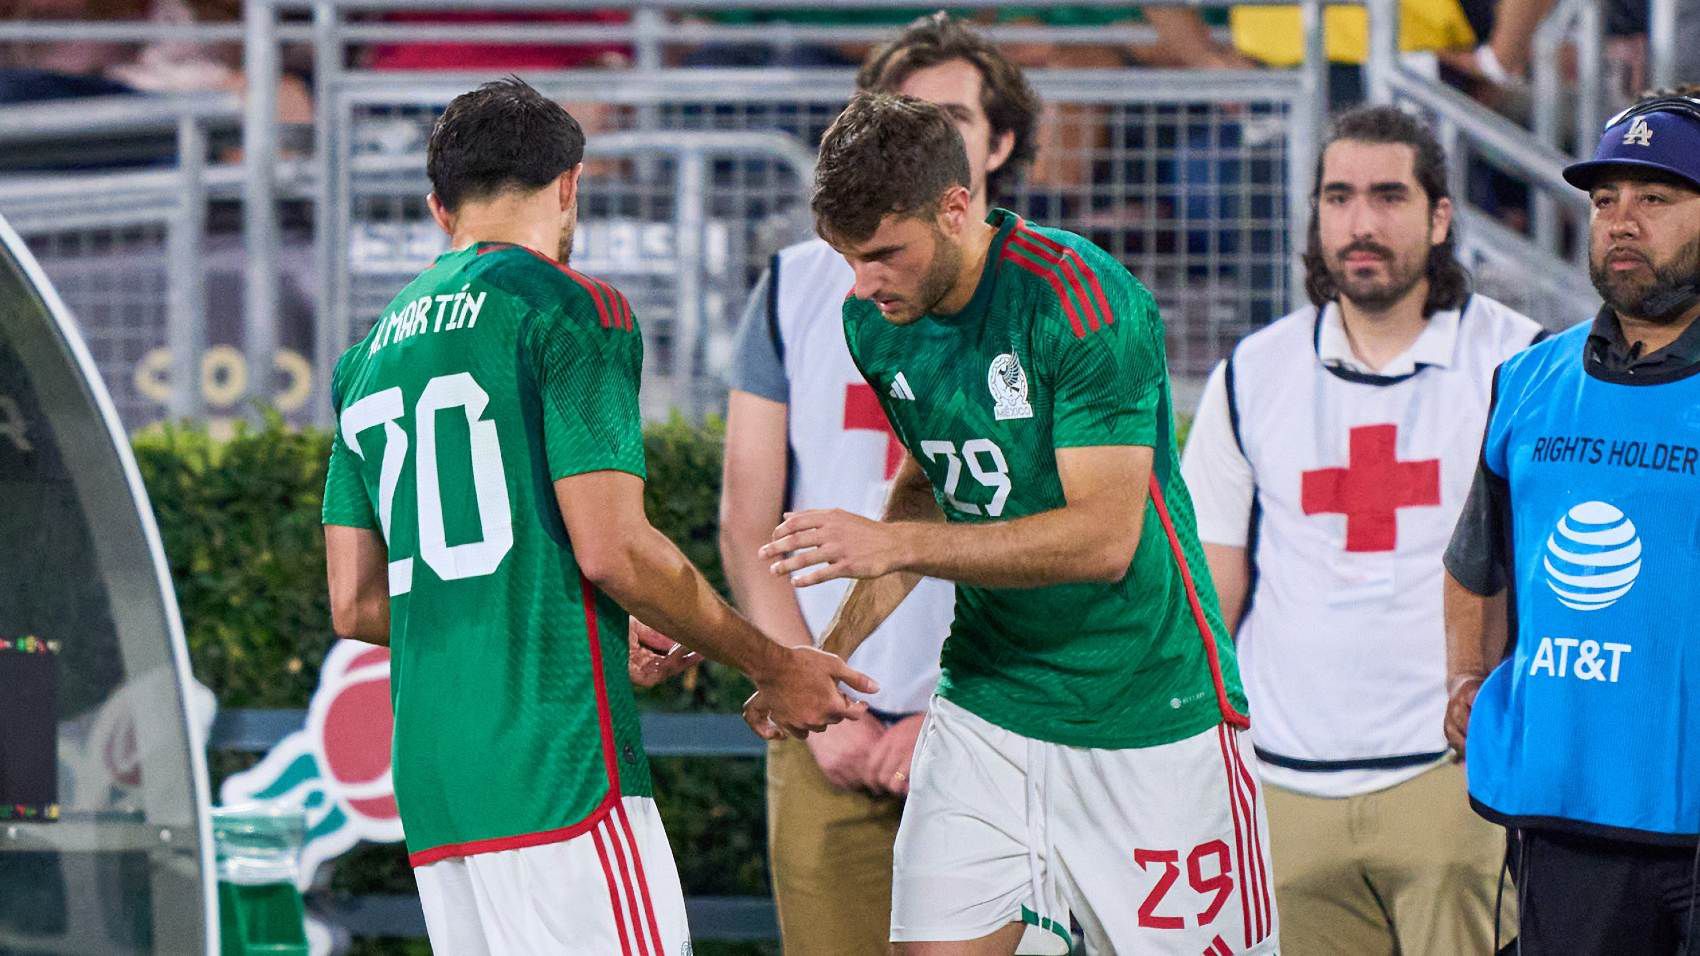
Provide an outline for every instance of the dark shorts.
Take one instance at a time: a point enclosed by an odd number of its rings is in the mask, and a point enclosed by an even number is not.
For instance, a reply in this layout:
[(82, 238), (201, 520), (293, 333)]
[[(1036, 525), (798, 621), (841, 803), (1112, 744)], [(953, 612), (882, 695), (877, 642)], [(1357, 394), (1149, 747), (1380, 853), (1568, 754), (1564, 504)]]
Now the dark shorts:
[(1550, 830), (1514, 830), (1509, 863), (1521, 905), (1519, 940), (1501, 951), (1512, 956), (1612, 956), (1631, 953), (1641, 956), (1674, 956), (1684, 951), (1683, 942), (1690, 929), (1690, 909), (1696, 904), (1694, 872), (1700, 853), (1695, 847), (1673, 847), (1598, 838)]

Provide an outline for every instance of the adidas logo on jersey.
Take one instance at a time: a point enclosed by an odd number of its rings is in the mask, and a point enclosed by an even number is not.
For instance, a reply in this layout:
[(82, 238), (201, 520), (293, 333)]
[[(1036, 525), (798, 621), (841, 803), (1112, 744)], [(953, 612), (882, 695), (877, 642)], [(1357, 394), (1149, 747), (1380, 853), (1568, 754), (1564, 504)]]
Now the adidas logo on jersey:
[(893, 399), (915, 401), (915, 395), (906, 380), (902, 372), (898, 372), (888, 392), (889, 396)]

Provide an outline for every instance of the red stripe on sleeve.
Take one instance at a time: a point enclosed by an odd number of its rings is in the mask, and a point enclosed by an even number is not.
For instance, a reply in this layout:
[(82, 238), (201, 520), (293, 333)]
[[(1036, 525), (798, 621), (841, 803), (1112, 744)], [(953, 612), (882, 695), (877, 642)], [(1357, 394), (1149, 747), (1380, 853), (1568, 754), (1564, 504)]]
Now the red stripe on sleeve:
[(1043, 278), (1052, 286), (1069, 318), (1075, 335), (1079, 338), (1085, 338), (1086, 330), (1064, 287), (1062, 279), (1056, 275), (1055, 271), (1033, 261), (1019, 250), (1006, 245), (1003, 258), (1023, 269)]
[(634, 313), (630, 305), (629, 299), (622, 294), (616, 291), (624, 317), (624, 329), (627, 331), (633, 331), (635, 327)]
[(1114, 324), (1114, 314), (1108, 304), (1096, 275), (1077, 250), (1057, 242), (1021, 224), (1021, 235), (1029, 238), (1051, 249), (1057, 254), (1068, 258), (1085, 278), (1092, 291), (1096, 304), (1106, 324)]
[(604, 875), (609, 894), (610, 904), (621, 945), (622, 956), (631, 956), (632, 950), (624, 919), (620, 897), (601, 832), (592, 830), (592, 836)]
[(1228, 697), (1215, 638), (1201, 604), (1192, 575), (1167, 508), (1164, 496), (1156, 475), (1152, 474), (1149, 483), (1149, 490), (1158, 517), (1166, 534), (1171, 552), (1182, 580), (1197, 630), (1205, 648), (1219, 708), (1226, 722), (1237, 729), (1249, 729), (1250, 718), (1236, 711)]
[(1013, 233), (1009, 239), (1009, 245), (1021, 248), (1052, 267), (1066, 279), (1085, 311), (1090, 329), (1096, 331), (1102, 323), (1093, 301), (1087, 294), (1078, 276), (1071, 260), (1051, 253), (1040, 246), (1028, 240), (1026, 233)]
[(624, 330), (629, 328), (627, 321), (628, 311), (624, 297), (608, 282), (599, 279), (594, 280), (601, 289), (608, 304), (611, 315), (611, 324), (613, 328)]
[(603, 666), (596, 606), (596, 591), (587, 578), (580, 574), (581, 591), (592, 671), (593, 681), (605, 768), (608, 777), (610, 793), (617, 802), (620, 790), (615, 738)]

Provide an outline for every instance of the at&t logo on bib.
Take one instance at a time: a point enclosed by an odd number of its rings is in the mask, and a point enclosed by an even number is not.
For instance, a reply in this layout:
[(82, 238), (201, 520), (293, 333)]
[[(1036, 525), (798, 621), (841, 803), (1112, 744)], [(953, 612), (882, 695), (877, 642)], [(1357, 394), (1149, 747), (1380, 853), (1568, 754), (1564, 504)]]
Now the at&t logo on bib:
[(1641, 569), (1642, 545), (1635, 525), (1621, 510), (1603, 501), (1588, 501), (1572, 507), (1548, 536), (1544, 561), (1547, 583), (1561, 604), (1577, 611), (1595, 611), (1610, 607), (1632, 589)]

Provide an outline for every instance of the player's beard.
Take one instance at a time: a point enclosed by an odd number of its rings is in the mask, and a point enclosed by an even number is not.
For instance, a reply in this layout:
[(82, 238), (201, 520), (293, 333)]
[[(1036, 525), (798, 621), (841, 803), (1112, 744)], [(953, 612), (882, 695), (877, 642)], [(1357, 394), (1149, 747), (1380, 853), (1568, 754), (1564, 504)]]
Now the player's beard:
[(573, 205), (564, 215), (562, 230), (556, 257), (558, 262), (564, 265), (569, 263), (576, 234), (576, 200)]
[(922, 278), (916, 298), (920, 314), (934, 313), (953, 288), (959, 275), (962, 261), (962, 250), (939, 230), (935, 228), (933, 237), (934, 245), (934, 255), (927, 271)]
[[(1331, 279), (1341, 298), (1368, 312), (1383, 312), (1403, 299), (1425, 277), (1430, 249), (1425, 246), (1421, 254), (1401, 255), (1389, 247), (1365, 240), (1350, 243), (1327, 258), (1327, 266)], [(1381, 257), (1386, 275), (1380, 278), (1358, 278), (1346, 262), (1346, 256), (1356, 252), (1368, 252)]]
[[(1700, 235), (1682, 247), (1667, 263), (1655, 264), (1638, 250), (1619, 250), (1610, 246), (1590, 259), (1590, 276), (1593, 284), (1606, 304), (1617, 314), (1656, 324), (1670, 324), (1681, 318), (1693, 303), (1692, 293), (1700, 279)], [(1607, 259), (1615, 251), (1634, 251), (1649, 268), (1621, 274), (1614, 273), (1607, 267)]]

